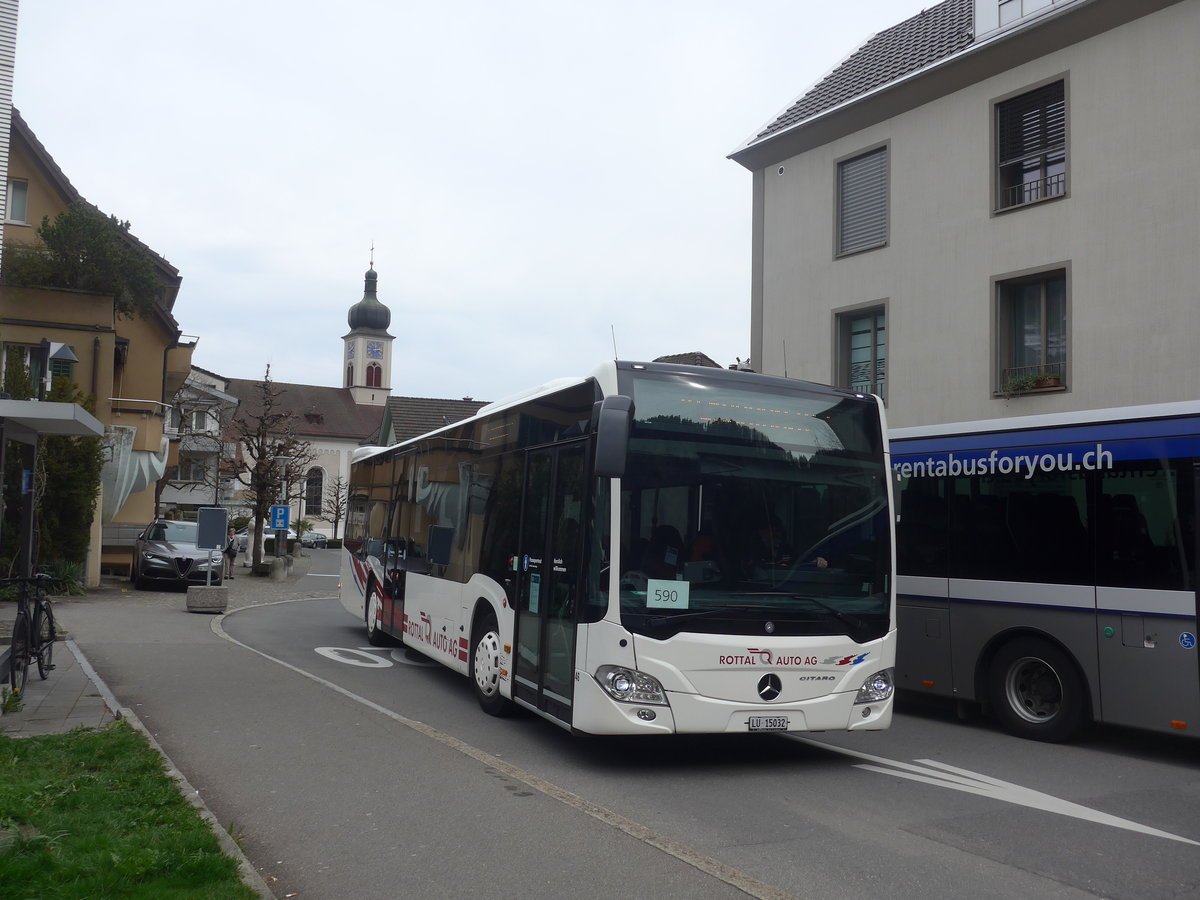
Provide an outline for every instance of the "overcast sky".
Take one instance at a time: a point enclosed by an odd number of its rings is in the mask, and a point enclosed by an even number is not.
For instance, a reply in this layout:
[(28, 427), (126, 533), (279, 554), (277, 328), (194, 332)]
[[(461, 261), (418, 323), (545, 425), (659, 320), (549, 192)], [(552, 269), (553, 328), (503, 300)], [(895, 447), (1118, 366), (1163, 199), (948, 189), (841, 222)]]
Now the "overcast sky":
[(582, 374), (614, 353), (633, 360), (699, 350), (724, 365), (749, 355), (751, 173), (725, 158), (871, 35), (935, 3), (915, 0), (647, 0), (594, 3), (531, 0), (166, 2), (157, 0), (23, 0), (18, 25), (14, 103), (79, 192), (103, 210), (130, 221), (135, 234), (179, 269), (184, 280), (174, 313), (184, 333), (200, 337), (193, 364), (225, 376), (260, 379), (268, 363), (277, 381), (340, 386), (347, 309), (361, 298), (373, 242), (380, 299), (392, 310), (393, 395), (494, 399), (554, 378)]

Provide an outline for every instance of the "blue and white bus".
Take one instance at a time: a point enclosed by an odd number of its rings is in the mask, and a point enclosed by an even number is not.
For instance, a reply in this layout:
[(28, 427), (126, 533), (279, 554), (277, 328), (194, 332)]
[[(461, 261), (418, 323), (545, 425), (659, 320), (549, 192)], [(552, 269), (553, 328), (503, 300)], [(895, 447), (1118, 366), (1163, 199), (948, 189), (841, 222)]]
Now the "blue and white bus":
[(724, 369), (612, 361), (583, 377), (561, 380), (482, 409), (473, 417), (389, 448), (364, 448), (354, 456), (343, 558), (342, 601), (375, 642), (397, 641), (468, 676), (483, 710), (498, 715), (516, 704), (573, 731), (598, 735), (884, 729), (891, 721), (895, 650), (894, 521), (883, 408), (876, 397), (808, 383)]
[(1200, 665), (1197, 654), (1196, 529), (1200, 459), (1200, 403), (1186, 402), (892, 430), (893, 467), (902, 486), (898, 547), (899, 687), (986, 705), (1012, 733), (1044, 740), (1066, 740), (1089, 720), (1188, 735), (1200, 729)]

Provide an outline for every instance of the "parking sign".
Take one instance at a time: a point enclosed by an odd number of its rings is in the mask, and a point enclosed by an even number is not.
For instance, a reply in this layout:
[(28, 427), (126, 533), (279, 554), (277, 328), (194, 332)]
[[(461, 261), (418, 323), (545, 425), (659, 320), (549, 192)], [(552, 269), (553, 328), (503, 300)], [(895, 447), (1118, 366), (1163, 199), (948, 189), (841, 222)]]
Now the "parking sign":
[(272, 506), (270, 511), (271, 529), (277, 531), (289, 529), (289, 518), (290, 506)]

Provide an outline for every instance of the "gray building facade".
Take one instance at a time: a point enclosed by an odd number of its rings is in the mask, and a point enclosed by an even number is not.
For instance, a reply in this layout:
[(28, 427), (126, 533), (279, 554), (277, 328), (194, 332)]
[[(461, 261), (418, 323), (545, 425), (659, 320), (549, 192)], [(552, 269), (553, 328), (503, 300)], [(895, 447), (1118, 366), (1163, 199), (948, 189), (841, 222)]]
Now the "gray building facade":
[(1195, 351), (1200, 268), (1200, 182), (1190, 170), (1200, 152), (1200, 109), (1193, 97), (1200, 80), (1200, 0), (947, 0), (872, 37), (730, 156), (753, 173), (752, 360), (757, 371), (872, 390), (886, 397), (892, 426), (920, 425), (1189, 399), (1200, 393), (1200, 355)]

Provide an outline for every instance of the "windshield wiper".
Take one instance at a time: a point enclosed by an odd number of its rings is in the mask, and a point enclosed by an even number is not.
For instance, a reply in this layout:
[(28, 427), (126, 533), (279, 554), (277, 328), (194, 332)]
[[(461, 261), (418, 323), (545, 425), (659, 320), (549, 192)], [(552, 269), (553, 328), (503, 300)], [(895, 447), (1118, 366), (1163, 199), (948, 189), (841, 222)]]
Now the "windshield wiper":
[(808, 602), (822, 610), (841, 623), (848, 626), (852, 631), (851, 638), (857, 633), (865, 633), (869, 630), (867, 623), (858, 616), (845, 612), (815, 597), (805, 595), (793, 594), (790, 598)]
[(773, 612), (777, 611), (777, 607), (754, 605), (730, 605), (728, 606), (711, 607), (672, 614), (648, 616), (647, 623), (653, 627), (665, 624), (677, 623), (720, 613)]

